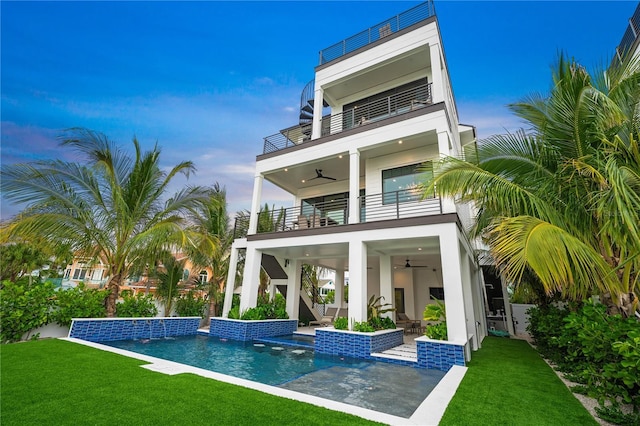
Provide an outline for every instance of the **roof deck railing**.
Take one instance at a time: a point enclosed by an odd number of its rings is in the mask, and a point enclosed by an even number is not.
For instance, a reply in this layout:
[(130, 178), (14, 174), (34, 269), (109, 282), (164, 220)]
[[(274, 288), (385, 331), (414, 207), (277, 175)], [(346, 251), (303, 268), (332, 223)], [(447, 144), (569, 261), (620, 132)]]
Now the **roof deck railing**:
[(360, 48), (406, 28), (423, 20), (435, 15), (435, 9), (432, 0), (429, 0), (425, 2), (386, 20), (363, 31), (329, 47), (324, 49), (319, 52), (319, 64), (322, 65), (341, 57)]
[(628, 54), (633, 47), (635, 41), (640, 35), (640, 2), (634, 12), (633, 16), (629, 20), (629, 24), (626, 30), (620, 43), (616, 49), (616, 60), (621, 61), (624, 55)]

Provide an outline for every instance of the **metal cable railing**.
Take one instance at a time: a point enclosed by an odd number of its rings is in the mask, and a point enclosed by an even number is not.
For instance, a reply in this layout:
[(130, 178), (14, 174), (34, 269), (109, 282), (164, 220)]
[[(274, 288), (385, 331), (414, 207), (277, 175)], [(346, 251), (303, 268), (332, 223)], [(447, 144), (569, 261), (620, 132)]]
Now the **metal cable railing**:
[(402, 190), (398, 191), (363, 196), (359, 197), (361, 210), (360, 213), (360, 221), (363, 223), (384, 220), (389, 220), (440, 214), (442, 213), (442, 207), (440, 198), (436, 197), (430, 197), (423, 200), (421, 191), (417, 190)]
[(295, 126), (281, 131), (281, 132), (264, 138), (263, 154), (274, 152), (306, 142), (311, 140), (311, 136), (312, 124), (305, 124), (303, 125)]
[(428, 1), (388, 19), (344, 40), (324, 49), (319, 52), (319, 64), (322, 65), (341, 57), (360, 48), (390, 35), (428, 18), (435, 15), (435, 9), (432, 0)]
[(422, 108), (432, 103), (431, 82), (402, 92), (373, 101), (333, 115), (322, 118), (322, 136), (339, 133), (352, 128), (366, 125), (394, 116), (402, 114), (418, 109)]

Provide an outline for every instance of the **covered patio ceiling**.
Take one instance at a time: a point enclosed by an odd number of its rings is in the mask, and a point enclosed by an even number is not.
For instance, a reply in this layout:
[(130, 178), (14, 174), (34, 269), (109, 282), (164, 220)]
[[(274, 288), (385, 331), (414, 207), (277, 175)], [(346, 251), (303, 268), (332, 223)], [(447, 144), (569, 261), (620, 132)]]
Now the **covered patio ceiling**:
[[(410, 239), (371, 241), (367, 241), (368, 257), (368, 269), (379, 270), (379, 255), (390, 255), (393, 266), (404, 266), (408, 258), (412, 266), (431, 267), (440, 268), (440, 249), (438, 237), (419, 237)], [(347, 243), (335, 243), (333, 244), (323, 244), (299, 246), (291, 246), (266, 250), (265, 253), (284, 259), (300, 259), (305, 263), (335, 270), (349, 270), (349, 249)]]

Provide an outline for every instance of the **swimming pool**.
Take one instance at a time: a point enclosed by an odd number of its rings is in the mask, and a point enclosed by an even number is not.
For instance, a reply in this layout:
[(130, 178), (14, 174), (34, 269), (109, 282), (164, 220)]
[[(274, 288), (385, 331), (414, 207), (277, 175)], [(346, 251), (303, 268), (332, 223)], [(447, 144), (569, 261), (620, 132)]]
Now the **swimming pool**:
[[(442, 371), (421, 369), (365, 360), (316, 354), (309, 347), (287, 345), (283, 343), (261, 342), (241, 342), (203, 336), (183, 336), (167, 339), (103, 342), (109, 346), (197, 367), (224, 374), (349, 404), (405, 418), (409, 418), (416, 409), (445, 375)], [(282, 339), (293, 341), (297, 339)]]

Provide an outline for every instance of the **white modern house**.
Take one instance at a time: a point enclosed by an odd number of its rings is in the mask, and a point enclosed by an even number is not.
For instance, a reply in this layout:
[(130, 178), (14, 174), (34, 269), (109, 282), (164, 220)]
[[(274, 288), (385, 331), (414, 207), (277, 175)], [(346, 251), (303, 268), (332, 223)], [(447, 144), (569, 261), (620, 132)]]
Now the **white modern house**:
[[(472, 219), (470, 206), (434, 196), (423, 197), (416, 185), (431, 173), (431, 163), (445, 156), (462, 156), (464, 147), (476, 143), (475, 127), (460, 124), (433, 2), (427, 1), (320, 51), (315, 77), (302, 92), (299, 118), (288, 128), (265, 138), (262, 152), (257, 155), (251, 214), (246, 224), (236, 220), (236, 237), (232, 249), (223, 317), (228, 316), (234, 287), (242, 285), (240, 311), (256, 306), (260, 270), (275, 259), (281, 271), (270, 278), (286, 297), (288, 317), (297, 319), (305, 300), (301, 270), (303, 264), (315, 265), (335, 271), (335, 301), (342, 301), (345, 272), (349, 278), (348, 304), (344, 303), (350, 321), (367, 321), (367, 302), (372, 295), (382, 296), (397, 309), (389, 314), (394, 320), (396, 313), (405, 313), (410, 319), (421, 320), (425, 305), (433, 302), (433, 297), (444, 299), (449, 340), (463, 346), (468, 357), (471, 349), (477, 349), (486, 333), (482, 275), (474, 255), (474, 246), (464, 233)], [(269, 230), (259, 229), (263, 184), (265, 180), (291, 194), (292, 203), (269, 213)], [(245, 258), (242, 283), (235, 282), (239, 258)]]

